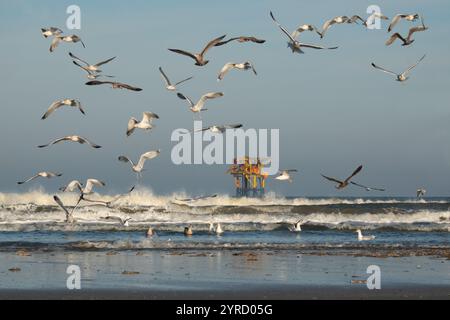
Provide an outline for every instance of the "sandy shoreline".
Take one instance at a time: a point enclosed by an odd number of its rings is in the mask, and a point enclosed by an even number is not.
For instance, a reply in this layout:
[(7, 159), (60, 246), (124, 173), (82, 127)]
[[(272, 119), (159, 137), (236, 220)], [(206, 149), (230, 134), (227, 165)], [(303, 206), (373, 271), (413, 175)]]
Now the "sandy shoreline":
[[(135, 250), (123, 251), (71, 251), (29, 252), (20, 250), (16, 252), (0, 252), (0, 299), (173, 299), (177, 300), (194, 299), (450, 299), (450, 261), (445, 257), (423, 256), (382, 257), (346, 255), (306, 254), (295, 251), (248, 251), (244, 250), (188, 251)], [(78, 265), (81, 271), (81, 290), (67, 290), (66, 283), (68, 276), (67, 267), (71, 265)], [(369, 276), (366, 272), (369, 265), (377, 265), (381, 270), (381, 290), (369, 290), (365, 282)]]

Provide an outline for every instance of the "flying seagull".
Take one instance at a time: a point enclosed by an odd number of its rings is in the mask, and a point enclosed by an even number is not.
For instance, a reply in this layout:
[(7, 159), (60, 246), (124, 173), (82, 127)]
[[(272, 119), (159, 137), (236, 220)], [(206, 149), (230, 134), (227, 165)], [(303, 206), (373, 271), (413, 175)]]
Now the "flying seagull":
[(388, 28), (388, 32), (391, 32), (397, 23), (402, 19), (406, 20), (407, 21), (411, 21), (411, 22), (416, 20), (419, 18), (419, 14), (398, 14), (396, 15), (395, 15), (390, 24)]
[(348, 23), (350, 19), (346, 16), (337, 16), (325, 22), (322, 27), (322, 31), (319, 32), (321, 38), (323, 38), (328, 29), (333, 25), (338, 24)]
[(367, 241), (374, 240), (376, 237), (372, 235), (366, 236), (362, 235), (362, 233), (360, 229), (357, 229), (356, 232), (358, 235), (358, 241)]
[(16, 183), (20, 185), (21, 185), (29, 182), (39, 177), (47, 178), (49, 179), (55, 177), (61, 177), (62, 175), (61, 173), (45, 172), (41, 172), (23, 181), (19, 182)]
[(76, 57), (75, 55), (70, 52), (69, 51), (69, 56), (74, 59), (79, 61), (85, 64), (85, 66), (82, 66), (74, 61), (73, 60), (74, 64), (78, 66), (84, 70), (93, 73), (100, 73), (103, 71), (99, 69), (99, 67), (110, 62), (116, 58), (116, 57), (111, 58), (93, 65), (92, 65), (85, 61), (80, 58)]
[(141, 173), (144, 168), (144, 165), (147, 160), (150, 160), (155, 158), (159, 156), (161, 151), (157, 150), (158, 151), (150, 151), (145, 153), (141, 155), (137, 164), (134, 164), (132, 160), (125, 156), (120, 156), (118, 159), (119, 161), (127, 163), (130, 163), (133, 171), (137, 173), (137, 177), (139, 178), (139, 174)]
[(278, 22), (274, 17), (272, 12), (270, 12), (270, 15), (272, 19), (284, 34), (289, 38), (288, 47), (291, 48), (292, 52), (295, 53), (304, 53), (302, 49), (301, 50), (302, 47), (316, 49), (336, 49), (339, 47), (333, 47), (329, 48), (310, 44), (302, 43), (292, 37), (290, 33), (282, 26)]
[(101, 77), (112, 78), (114, 78), (114, 76), (110, 75), (106, 75), (99, 73), (90, 71), (85, 69), (85, 68), (75, 61), (72, 62), (79, 67), (87, 72), (87, 78), (91, 80), (95, 80)]
[(257, 74), (257, 73), (252, 63), (248, 61), (241, 63), (235, 63), (229, 62), (231, 63), (226, 63), (219, 73), (217, 81), (218, 80), (219, 81), (223, 80), (224, 76), (232, 69), (243, 70), (249, 70), (251, 69), (256, 76)]
[(75, 142), (81, 144), (89, 144), (91, 147), (97, 149), (102, 147), (98, 145), (91, 142), (87, 139), (80, 136), (74, 135), (72, 136), (68, 136), (58, 139), (55, 140), (47, 144), (38, 146), (38, 148), (44, 148), (61, 142), (68, 141)]
[(423, 197), (426, 193), (427, 192), (426, 189), (422, 188), (419, 188), (418, 190), (417, 188), (416, 197), (419, 198)]
[(126, 84), (118, 82), (106, 81), (102, 81), (94, 80), (86, 83), (85, 84), (90, 86), (97, 85), (109, 84), (111, 85), (113, 89), (125, 89), (133, 91), (142, 91), (143, 89)]
[(288, 181), (292, 183), (292, 179), (290, 174), (296, 172), (298, 172), (298, 170), (294, 169), (290, 169), (286, 170), (282, 170), (280, 171), (278, 176), (274, 178), (277, 180), (284, 181)]
[(129, 217), (125, 218), (123, 218), (116, 216), (106, 216), (108, 217), (103, 217), (100, 219), (107, 220), (112, 220), (117, 222), (121, 224), (125, 227), (129, 227), (129, 221), (130, 221), (133, 219)]
[(58, 36), (62, 34), (63, 32), (62, 30), (56, 27), (50, 27), (48, 28), (41, 28), (41, 31), (42, 35), (46, 38), (53, 36)]
[(382, 188), (380, 188), (368, 187), (357, 183), (355, 182), (351, 181), (351, 185), (352, 184), (359, 187), (364, 189), (369, 192), (370, 191), (379, 191), (383, 192), (386, 190)]
[(412, 37), (414, 33), (418, 32), (422, 32), (428, 30), (428, 26), (425, 26), (423, 18), (421, 18), (421, 23), (423, 23), (419, 26), (416, 26), (409, 29), (409, 32), (406, 38), (405, 38), (398, 33), (394, 33), (386, 42), (386, 46), (388, 46), (395, 42), (398, 38), (399, 39), (403, 42), (401, 46), (406, 46), (410, 45), (415, 41)]
[(240, 43), (253, 42), (253, 43), (262, 44), (266, 42), (266, 40), (255, 38), (257, 37), (249, 36), (241, 36), (239, 37), (234, 37), (227, 40), (216, 43), (215, 46), (221, 46), (233, 41), (236, 41)]
[(83, 185), (77, 180), (72, 181), (67, 185), (59, 189), (60, 191), (65, 192), (71, 192), (78, 191), (82, 194), (80, 195), (85, 195), (92, 194), (93, 192), (93, 188), (94, 186), (103, 187), (107, 185), (102, 181), (95, 179), (87, 179), (85, 187), (83, 189)]
[(127, 130), (127, 136), (130, 136), (134, 131), (136, 129), (151, 130), (153, 127), (152, 123), (153, 119), (159, 119), (159, 117), (157, 114), (150, 112), (145, 112), (144, 111), (142, 120), (140, 122), (135, 118), (133, 117), (129, 120)]
[(400, 74), (398, 74), (394, 72), (378, 66), (373, 63), (372, 64), (373, 67), (383, 72), (394, 75), (396, 77), (396, 81), (403, 82), (409, 79), (409, 74), (413, 68), (414, 69), (426, 56), (425, 54), (418, 62), (411, 66), (402, 73)]
[(161, 74), (166, 85), (166, 89), (169, 91), (176, 91), (177, 86), (180, 84), (192, 79), (194, 77), (190, 77), (178, 82), (174, 84), (171, 83), (171, 82), (160, 66), (159, 69), (159, 70)]
[(203, 109), (204, 105), (205, 104), (207, 100), (222, 97), (224, 94), (221, 92), (211, 92), (213, 93), (208, 93), (202, 96), (196, 104), (194, 104), (192, 100), (188, 97), (181, 93), (176, 94), (180, 99), (188, 101), (190, 108), (191, 112), (198, 113), (202, 111), (206, 111), (208, 109)]
[(219, 195), (216, 194), (212, 194), (214, 195), (201, 196), (192, 198), (176, 199), (178, 198), (174, 199), (177, 201), (184, 202), (192, 202), (197, 201), (210, 199), (215, 198)]
[(373, 12), (363, 23), (363, 24), (365, 27), (369, 27), (369, 26), (374, 24), (375, 23), (375, 19), (389, 20), (390, 19), (386, 16), (378, 12)]
[(209, 131), (213, 133), (223, 133), (228, 129), (235, 129), (243, 127), (243, 125), (241, 124), (232, 124), (228, 125), (215, 125), (208, 127), (192, 131), (195, 133), (200, 132)]
[(64, 99), (53, 102), (41, 119), (43, 120), (48, 118), (54, 111), (63, 106), (68, 106), (78, 108), (83, 115), (85, 115), (85, 112), (82, 107), (80, 102), (78, 100), (72, 99)]
[(195, 65), (199, 66), (203, 66), (207, 64), (209, 61), (204, 59), (204, 56), (208, 50), (215, 46), (218, 43), (223, 40), (226, 36), (227, 35), (223, 35), (223, 36), (216, 38), (209, 42), (203, 50), (199, 53), (190, 53), (190, 52), (178, 49), (167, 49), (170, 51), (183, 55), (187, 56), (195, 60)]
[(86, 47), (84, 43), (80, 37), (76, 35), (62, 36), (64, 35), (55, 35), (55, 36), (52, 41), (50, 48), (50, 52), (54, 52), (54, 51), (57, 47), (61, 41), (69, 43), (74, 43), (81, 42), (81, 43), (85, 49)]
[(95, 203), (96, 204), (100, 204), (105, 206), (109, 208), (111, 208), (111, 205), (119, 200), (124, 197), (130, 194), (134, 191), (135, 187), (134, 185), (128, 192), (124, 194), (118, 195), (111, 200), (110, 201), (96, 200), (92, 200), (87, 198), (83, 196), (82, 199), (83, 200), (87, 202)]
[(343, 181), (330, 177), (328, 177), (322, 174), (323, 175), (321, 176), (330, 181), (337, 183), (336, 188), (337, 189), (342, 189), (348, 186), (350, 182), (350, 180), (362, 170), (363, 166), (361, 164), (348, 178)]
[(72, 224), (76, 221), (73, 218), (73, 212), (75, 208), (70, 213), (63, 203), (59, 197), (55, 195), (53, 198), (54, 200), (63, 211), (65, 212), (66, 216), (66, 223)]

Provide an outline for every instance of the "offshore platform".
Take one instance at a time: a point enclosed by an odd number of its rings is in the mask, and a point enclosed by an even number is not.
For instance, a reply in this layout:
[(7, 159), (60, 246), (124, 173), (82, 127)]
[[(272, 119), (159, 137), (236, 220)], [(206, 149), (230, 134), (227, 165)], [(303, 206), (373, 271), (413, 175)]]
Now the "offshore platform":
[(263, 172), (264, 165), (259, 158), (252, 159), (246, 156), (242, 161), (237, 161), (237, 159), (234, 159), (234, 164), (228, 169), (227, 173), (233, 176), (235, 184), (236, 193), (236, 197), (251, 197), (260, 198), (265, 195), (265, 189), (266, 181), (268, 174)]

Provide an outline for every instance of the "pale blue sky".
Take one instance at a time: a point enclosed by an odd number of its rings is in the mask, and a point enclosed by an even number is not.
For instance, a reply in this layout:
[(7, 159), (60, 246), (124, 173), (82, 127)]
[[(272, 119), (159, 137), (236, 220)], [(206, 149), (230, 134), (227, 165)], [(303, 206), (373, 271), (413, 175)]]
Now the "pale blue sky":
[[(0, 2), (1, 71), (0, 100), (3, 113), (0, 122), (2, 159), (0, 169), (0, 192), (24, 191), (42, 185), (50, 192), (71, 179), (98, 178), (107, 181), (110, 193), (123, 190), (134, 183), (135, 177), (128, 166), (117, 161), (117, 155), (124, 154), (136, 159), (144, 151), (161, 148), (163, 152), (160, 158), (147, 164), (143, 183), (160, 195), (182, 190), (192, 194), (207, 192), (233, 193), (232, 180), (225, 175), (226, 166), (173, 166), (170, 161), (170, 133), (177, 128), (190, 128), (193, 119), (184, 102), (164, 89), (157, 68), (161, 65), (174, 80), (193, 75), (194, 79), (179, 90), (195, 99), (208, 91), (224, 91), (225, 97), (212, 103), (204, 117), (206, 124), (242, 122), (247, 128), (280, 128), (281, 167), (300, 169), (292, 185), (270, 180), (269, 189), (283, 195), (325, 196), (332, 195), (352, 196), (367, 195), (362, 189), (350, 188), (340, 193), (320, 177), (321, 173), (343, 178), (361, 163), (366, 167), (356, 181), (365, 184), (387, 187), (388, 195), (412, 195), (419, 186), (427, 187), (430, 195), (448, 195), (450, 191), (450, 154), (449, 59), (450, 53), (448, 12), (450, 3), (444, 0), (414, 1), (268, 1), (48, 1), (4, 1)], [(416, 35), (416, 42), (406, 49), (397, 44), (385, 48), (386, 30), (369, 31), (357, 25), (333, 26), (322, 41), (313, 34), (303, 34), (303, 41), (339, 47), (336, 51), (308, 51), (303, 55), (294, 55), (286, 47), (286, 40), (267, 15), (271, 9), (282, 24), (291, 30), (302, 22), (321, 26), (324, 20), (337, 15), (365, 14), (367, 5), (378, 4), (389, 18), (398, 13), (422, 13), (430, 27), (428, 32)], [(143, 93), (113, 91), (106, 87), (86, 88), (84, 73), (73, 65), (67, 54), (69, 50), (93, 63), (117, 55), (117, 60), (103, 67), (106, 73), (117, 75), (117, 80), (144, 87)], [(62, 44), (53, 55), (48, 52), (50, 41), (40, 36), (40, 28), (51, 25), (65, 29), (66, 7), (72, 4), (80, 5), (82, 12), (82, 30), (75, 32), (83, 38), (87, 46)], [(196, 51), (212, 38), (222, 35), (253, 35), (268, 40), (264, 45), (236, 43), (213, 49), (208, 55), (211, 61), (205, 68), (195, 67), (190, 59), (169, 52), (166, 48), (180, 48)], [(124, 134), (129, 116), (139, 117), (143, 111), (152, 111), (160, 115), (156, 130), (149, 134), (138, 132), (128, 140)], [(426, 53), (427, 57), (405, 85), (398, 83), (388, 76), (371, 68), (372, 61), (400, 72)], [(39, 119), (53, 100), (66, 97), (78, 98), (85, 106), (87, 117), (72, 110), (60, 110), (44, 122)], [(84, 146), (69, 144), (38, 150), (36, 146), (67, 134), (80, 134), (103, 146), (102, 150), (93, 150)], [(215, 81), (218, 71), (227, 61), (240, 62), (251, 59), (259, 74), (257, 78), (248, 72), (233, 72), (221, 84)], [(40, 181), (18, 188), (16, 181), (42, 170), (60, 171), (65, 174), (60, 180)], [(406, 34), (409, 24), (401, 22), (396, 30)]]

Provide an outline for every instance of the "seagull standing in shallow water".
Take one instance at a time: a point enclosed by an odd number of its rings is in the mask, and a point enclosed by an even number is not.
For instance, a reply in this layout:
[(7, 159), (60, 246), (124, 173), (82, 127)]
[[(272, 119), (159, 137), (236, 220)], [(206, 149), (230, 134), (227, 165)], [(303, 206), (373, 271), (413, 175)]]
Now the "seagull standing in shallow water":
[(362, 233), (360, 229), (358, 229), (359, 230), (356, 230), (357, 235), (358, 233), (358, 241), (367, 241), (374, 240), (376, 237), (373, 235), (366, 236), (362, 235)]

